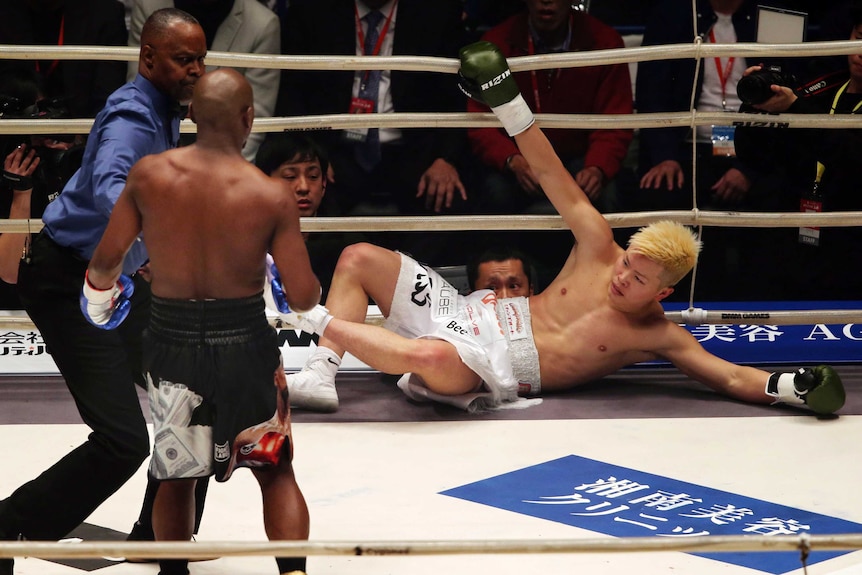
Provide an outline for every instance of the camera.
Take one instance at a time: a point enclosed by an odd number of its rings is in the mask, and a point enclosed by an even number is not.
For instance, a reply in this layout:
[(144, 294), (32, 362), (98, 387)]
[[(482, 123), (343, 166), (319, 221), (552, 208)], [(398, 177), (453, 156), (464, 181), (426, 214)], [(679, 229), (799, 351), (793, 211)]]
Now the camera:
[(771, 66), (763, 66), (761, 69), (741, 78), (737, 84), (737, 95), (744, 104), (760, 104), (771, 98), (774, 94), (771, 89), (771, 85), (777, 85), (791, 87), (796, 85), (796, 79), (792, 74), (783, 71), (780, 66), (773, 65)]

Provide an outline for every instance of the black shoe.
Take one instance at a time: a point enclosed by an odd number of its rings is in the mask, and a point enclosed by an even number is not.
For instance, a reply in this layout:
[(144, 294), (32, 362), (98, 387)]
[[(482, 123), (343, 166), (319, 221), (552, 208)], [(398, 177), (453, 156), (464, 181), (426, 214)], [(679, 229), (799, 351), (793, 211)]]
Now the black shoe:
[(125, 541), (154, 541), (155, 539), (152, 526), (145, 526), (139, 521), (137, 521), (128, 535)]
[[(151, 527), (146, 527), (137, 521), (125, 541), (156, 541)], [(128, 563), (156, 563), (160, 560), (152, 558), (125, 558), (124, 561)], [(194, 562), (209, 561), (217, 559), (219, 557), (208, 557), (206, 558), (193, 558), (187, 561)], [(8, 575), (1, 570), (0, 569), (0, 575)], [(191, 541), (196, 540), (193, 534)]]
[[(134, 524), (132, 529), (125, 541), (153, 541), (155, 540), (152, 526), (145, 526), (139, 521)], [(126, 558), (125, 561), (129, 563), (155, 563), (159, 560), (150, 558)], [(0, 575), (5, 575), (1, 571)]]
[[(0, 575), (13, 575), (14, 559), (10, 558), (2, 558), (0, 561)], [(8, 531), (0, 530), (0, 540), (5, 541), (15, 541), (19, 540), (19, 536), (10, 536)]]

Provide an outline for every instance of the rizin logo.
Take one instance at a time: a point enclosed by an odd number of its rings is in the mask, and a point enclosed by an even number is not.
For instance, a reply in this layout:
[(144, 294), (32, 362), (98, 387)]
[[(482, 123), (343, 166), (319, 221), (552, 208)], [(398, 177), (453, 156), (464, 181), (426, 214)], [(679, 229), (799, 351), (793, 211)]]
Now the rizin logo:
[(501, 84), (503, 80), (511, 75), (511, 71), (508, 69), (504, 71), (504, 72), (485, 83), (481, 84), (480, 88), (483, 92), (487, 90), (494, 86)]

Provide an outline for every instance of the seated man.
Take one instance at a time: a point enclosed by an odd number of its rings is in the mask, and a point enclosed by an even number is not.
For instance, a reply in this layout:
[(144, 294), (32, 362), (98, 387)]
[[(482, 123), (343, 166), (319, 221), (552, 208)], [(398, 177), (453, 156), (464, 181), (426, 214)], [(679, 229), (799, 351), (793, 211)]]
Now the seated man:
[[(314, 140), (304, 133), (298, 132), (270, 133), (260, 146), (254, 163), (265, 173), (286, 183), (290, 191), (295, 197), (301, 218), (331, 215), (327, 211), (326, 195), (328, 180), (329, 161), (325, 150)], [(349, 239), (348, 233), (332, 232), (311, 234), (307, 232), (302, 232), (313, 268), (323, 285), (324, 295), (328, 292), (328, 282), (332, 277), (338, 256)]]
[[(832, 413), (844, 404), (844, 389), (836, 372), (827, 365), (794, 373), (770, 373), (751, 367), (734, 365), (707, 352), (687, 330), (666, 318), (660, 303), (696, 262), (701, 244), (687, 227), (667, 221), (650, 224), (632, 236), (627, 250), (615, 243), (611, 228), (559, 160), (541, 130), (533, 124), (533, 116), (510, 75), (506, 60), (494, 45), (483, 41), (461, 50), (461, 73), (468, 90), (488, 103), (523, 154), (577, 241), (558, 276), (540, 293), (531, 297), (497, 300), (493, 292), (481, 290), (463, 298), (432, 271), (404, 255), (366, 244), (348, 247), (339, 259), (327, 302), (329, 309), (319, 306), (307, 313), (285, 313), (298, 328), (320, 334), (319, 346), (302, 371), (288, 376), (291, 398), (296, 406), (333, 409), (338, 406), (333, 377), (345, 350), (373, 368), (390, 374), (411, 373), (410, 386), (421, 385), (440, 397), (483, 393), (489, 407), (516, 400), (519, 392), (529, 394), (568, 389), (613, 373), (624, 366), (659, 358), (670, 360), (685, 374), (730, 397), (756, 403), (783, 403), (807, 408), (821, 414)], [(386, 328), (364, 323), (369, 295), (387, 318)]]
[(536, 272), (527, 255), (519, 250), (507, 247), (489, 248), (468, 264), (466, 269), (468, 282), (471, 290), (489, 289), (493, 291), (498, 299), (533, 295), (536, 290)]

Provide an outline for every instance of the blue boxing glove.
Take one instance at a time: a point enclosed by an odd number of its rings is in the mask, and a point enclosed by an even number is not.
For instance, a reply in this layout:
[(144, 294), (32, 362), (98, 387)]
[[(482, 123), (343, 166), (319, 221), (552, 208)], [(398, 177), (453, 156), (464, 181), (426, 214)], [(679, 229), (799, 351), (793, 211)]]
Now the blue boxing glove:
[(280, 274), (271, 255), (267, 253), (265, 266), (266, 278), (264, 289), (264, 296), (266, 307), (280, 314), (290, 314), (292, 312), (286, 300), (284, 293), (283, 285)]
[(303, 311), (291, 309), (285, 296), (282, 279), (271, 255), (267, 253), (266, 260), (266, 281), (264, 287), (264, 299), (267, 308), (278, 313), (280, 318), (288, 325), (306, 332), (321, 335), (332, 317), (324, 306), (318, 304), (309, 310)]
[(121, 275), (115, 285), (108, 289), (104, 290), (96, 288), (90, 283), (86, 274), (79, 302), (82, 313), (89, 322), (98, 328), (108, 330), (114, 329), (125, 320), (131, 309), (130, 298), (134, 291), (134, 282), (129, 276)]

